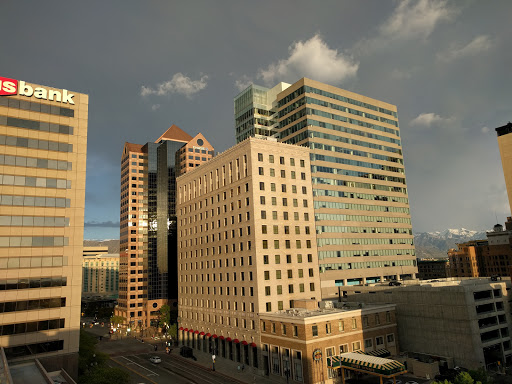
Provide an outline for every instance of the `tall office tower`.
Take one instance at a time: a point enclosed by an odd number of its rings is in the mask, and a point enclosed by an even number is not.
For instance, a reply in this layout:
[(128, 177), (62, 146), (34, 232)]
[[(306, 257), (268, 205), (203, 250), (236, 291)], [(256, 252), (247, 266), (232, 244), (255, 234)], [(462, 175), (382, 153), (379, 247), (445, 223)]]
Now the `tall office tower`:
[(129, 325), (140, 331), (155, 324), (159, 308), (170, 301), (176, 305), (177, 296), (176, 219), (175, 205), (176, 177), (211, 159), (214, 154), (214, 150), (201, 133), (192, 138), (174, 124), (153, 143), (149, 142), (144, 145), (125, 143), (121, 163), (120, 253), (119, 303), (115, 314), (124, 317)]
[(495, 129), (497, 133), (498, 138), (498, 142), (504, 174), (508, 197), (509, 203), (512, 212), (512, 133), (512, 123), (510, 122), (503, 126), (499, 127)]
[(306, 299), (320, 300), (318, 264), (312, 202), (311, 175), (308, 149), (271, 140), (250, 138), (219, 155), (209, 162), (177, 179), (178, 188), (177, 205), (179, 235), (178, 250), (180, 340), (206, 352), (215, 351), (218, 356), (258, 367), (258, 348), (260, 341), (259, 314), (286, 310), (295, 306), (294, 301)]
[[(327, 297), (338, 293), (338, 287), (411, 277), (415, 277), (417, 270), (398, 121), (395, 106), (315, 81), (303, 78), (278, 94), (276, 98), (278, 113), (278, 135), (281, 142), (309, 147), (310, 153), (318, 250), (323, 294)], [(237, 97), (234, 105), (241, 104)]]
[(2, 293), (0, 300), (0, 347), (3, 347), (8, 360), (22, 360), (31, 357), (50, 360), (73, 374), (75, 370), (79, 341), (86, 167), (88, 107), (88, 95), (0, 77), (0, 289)]
[(278, 132), (277, 105), (277, 94), (281, 92), (291, 85), (282, 82), (271, 89), (255, 85), (251, 85), (239, 94), (235, 99), (234, 107), (235, 121), (236, 138), (237, 144), (249, 137), (260, 136), (276, 136)]

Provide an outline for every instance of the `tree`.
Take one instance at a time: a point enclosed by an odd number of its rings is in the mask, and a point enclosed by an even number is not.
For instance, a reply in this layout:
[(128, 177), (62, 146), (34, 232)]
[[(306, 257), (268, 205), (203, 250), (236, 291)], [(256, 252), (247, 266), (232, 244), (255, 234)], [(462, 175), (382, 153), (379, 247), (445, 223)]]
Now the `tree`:
[(489, 384), (493, 381), (492, 380), (487, 374), (487, 373), (483, 367), (480, 367), (480, 368), (476, 370), (472, 370), (468, 371), (468, 372), (477, 384), (479, 382), (482, 384)]
[(103, 365), (95, 368), (87, 374), (79, 377), (79, 384), (124, 384), (130, 382), (130, 377), (129, 373), (119, 368), (114, 368)]
[(169, 325), (168, 331), (167, 331), (169, 336), (170, 336), (175, 340), (177, 340), (177, 325), (176, 323)]
[(452, 384), (451, 382), (445, 379), (444, 381), (434, 381), (430, 384)]
[(163, 305), (162, 305), (159, 311), (160, 314), (159, 319), (158, 326), (162, 328), (166, 328), (170, 325), (170, 321), (171, 309), (169, 305), (165, 304)]
[(115, 315), (110, 318), (110, 320), (111, 324), (115, 324), (117, 325), (124, 324), (126, 320), (124, 317), (116, 315)]
[(454, 384), (474, 384), (474, 380), (468, 372), (460, 372), (456, 377), (454, 381)]

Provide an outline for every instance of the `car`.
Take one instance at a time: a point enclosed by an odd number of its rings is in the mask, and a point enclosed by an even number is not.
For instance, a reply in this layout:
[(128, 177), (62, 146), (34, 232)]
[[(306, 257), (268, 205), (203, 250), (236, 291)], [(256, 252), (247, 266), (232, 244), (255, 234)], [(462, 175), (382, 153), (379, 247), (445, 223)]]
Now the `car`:
[(158, 356), (152, 356), (151, 358), (150, 356), (150, 361), (155, 364), (157, 363), (161, 363), (161, 358)]

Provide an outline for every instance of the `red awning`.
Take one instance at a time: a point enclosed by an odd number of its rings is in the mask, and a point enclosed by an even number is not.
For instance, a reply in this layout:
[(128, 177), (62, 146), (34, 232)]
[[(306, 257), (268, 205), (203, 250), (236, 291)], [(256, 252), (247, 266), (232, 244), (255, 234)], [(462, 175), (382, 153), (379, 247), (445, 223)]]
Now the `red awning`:
[(244, 341), (241, 342), (241, 344), (246, 345), (248, 345), (248, 342), (244, 340)]
[(220, 336), (219, 338), (220, 340), (224, 340), (225, 339), (224, 336)]
[(238, 344), (239, 343), (241, 342), (237, 339), (234, 339), (233, 342)]
[(189, 329), (188, 331), (189, 333), (193, 333), (195, 331), (193, 329)]
[(226, 341), (230, 342), (232, 340), (229, 336), (228, 338), (227, 336)]
[(205, 333), (203, 332), (201, 332), (200, 335), (201, 336), (205, 335)]
[(179, 329), (180, 331), (184, 329), (185, 328), (181, 327)]
[(182, 329), (186, 332), (188, 331), (188, 328), (186, 328)]
[(249, 345), (252, 347), (257, 347), (256, 343), (253, 342)]
[(215, 338), (215, 339), (219, 337), (215, 334), (211, 336), (213, 337), (211, 338)]
[(197, 330), (193, 333), (195, 334), (199, 334), (199, 331)]
[(207, 332), (206, 337), (210, 337), (211, 335), (212, 334), (208, 333)]

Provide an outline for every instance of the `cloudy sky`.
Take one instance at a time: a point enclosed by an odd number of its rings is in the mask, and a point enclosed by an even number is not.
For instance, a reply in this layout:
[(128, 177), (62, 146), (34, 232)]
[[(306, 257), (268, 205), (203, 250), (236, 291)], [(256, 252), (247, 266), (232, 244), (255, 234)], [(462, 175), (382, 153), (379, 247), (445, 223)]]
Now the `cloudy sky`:
[(120, 159), (124, 142), (144, 143), (155, 140), (173, 123), (192, 135), (202, 132), (219, 152), (234, 145), (233, 97), (249, 83), (272, 86), (281, 81), (293, 83), (302, 77), (308, 77), (394, 104), (398, 106), (414, 232), (452, 228), (489, 229), (497, 220), (502, 223), (510, 212), (494, 128), (512, 120), (512, 22), (512, 3), (508, 1), (373, 0), (351, 1), (265, 1), (88, 1), (80, 2), (3, 0), (0, 6), (0, 75), (90, 94), (86, 205), (86, 238), (118, 238)]

